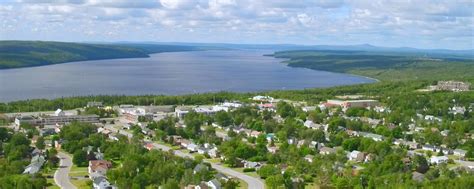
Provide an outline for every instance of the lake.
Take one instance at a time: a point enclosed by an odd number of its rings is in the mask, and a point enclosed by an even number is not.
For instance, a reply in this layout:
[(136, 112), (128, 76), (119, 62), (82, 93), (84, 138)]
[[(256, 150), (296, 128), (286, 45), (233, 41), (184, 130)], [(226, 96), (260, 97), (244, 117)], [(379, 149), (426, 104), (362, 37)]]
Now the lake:
[(291, 68), (280, 62), (284, 60), (262, 55), (272, 53), (271, 51), (235, 50), (215, 50), (211, 51), (195, 51), (152, 54), (150, 58), (136, 58), (86, 61), (27, 68), (0, 70), (0, 101), (5, 102), (16, 100), (43, 98), (47, 99), (71, 96), (114, 94), (134, 95), (155, 94), (173, 95), (224, 91), (247, 92), (275, 90), (316, 88), (365, 83), (370, 83), (375, 81), (364, 77), (299, 68)]

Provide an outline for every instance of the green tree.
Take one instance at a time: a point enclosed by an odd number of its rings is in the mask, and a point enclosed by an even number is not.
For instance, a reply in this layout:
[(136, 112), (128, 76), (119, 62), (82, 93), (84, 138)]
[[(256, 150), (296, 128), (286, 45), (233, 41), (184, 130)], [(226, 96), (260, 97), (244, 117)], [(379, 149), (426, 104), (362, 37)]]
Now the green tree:
[(285, 184), (284, 179), (284, 177), (280, 174), (276, 174), (278, 175), (272, 175), (265, 179), (265, 182), (269, 189), (274, 189), (283, 188), (284, 184)]
[(35, 145), (36, 145), (37, 148), (41, 150), (45, 149), (45, 141), (43, 137), (38, 137), (38, 138)]
[(224, 111), (220, 111), (218, 112), (217, 112), (215, 116), (214, 117), (214, 118), (219, 125), (225, 127), (230, 126), (232, 123), (233, 122), (231, 117), (228, 112)]
[(74, 152), (73, 157), (73, 163), (77, 165), (79, 167), (84, 167), (88, 165), (87, 157), (87, 153), (85, 151), (81, 150), (78, 150)]
[(164, 185), (163, 184), (162, 189), (175, 189), (180, 188), (179, 183), (174, 179), (168, 179)]

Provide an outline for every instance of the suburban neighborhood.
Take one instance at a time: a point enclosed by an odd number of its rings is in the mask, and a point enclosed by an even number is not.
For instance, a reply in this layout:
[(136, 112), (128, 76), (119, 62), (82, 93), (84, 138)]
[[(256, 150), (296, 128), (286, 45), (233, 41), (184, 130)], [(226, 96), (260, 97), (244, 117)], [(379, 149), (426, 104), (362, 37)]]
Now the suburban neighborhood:
[[(400, 170), (411, 169), (414, 182), (423, 182), (431, 177), (431, 170), (447, 169), (453, 174), (474, 174), (473, 146), (462, 145), (474, 140), (474, 133), (463, 133), (459, 135), (453, 135), (456, 131), (442, 126), (446, 118), (419, 112), (409, 122), (401, 123), (391, 122), (388, 116), (392, 113), (391, 107), (379, 101), (377, 97), (367, 97), (363, 95), (345, 95), (310, 105), (303, 101), (295, 101), (273, 98), (269, 96), (256, 96), (243, 102), (237, 101), (228, 101), (212, 105), (160, 106), (138, 106), (130, 104), (107, 106), (100, 102), (90, 102), (83, 108), (65, 111), (58, 109), (53, 112), (30, 112), (6, 114), (11, 121), (11, 128), (18, 132), (31, 136), (32, 147), (30, 164), (24, 167), (24, 174), (38, 174), (52, 163), (61, 163), (50, 154), (65, 153), (75, 164), (60, 168), (74, 171), (75, 167), (85, 166), (83, 173), (76, 176), (55, 177), (56, 184), (72, 182), (98, 189), (120, 188), (110, 178), (110, 170), (120, 169), (124, 165), (116, 159), (110, 159), (109, 150), (103, 152), (100, 147), (89, 145), (73, 152), (66, 152), (72, 146), (64, 132), (73, 127), (80, 127), (84, 124), (93, 126), (95, 130), (87, 132), (97, 133), (110, 143), (118, 143), (124, 139), (140, 141), (142, 147), (150, 152), (156, 150), (169, 152), (180, 157), (193, 159), (199, 163), (192, 167), (194, 175), (205, 175), (202, 180), (188, 184), (185, 188), (194, 189), (211, 188), (216, 189), (233, 186), (248, 188), (259, 188), (264, 182), (267, 187), (278, 186), (281, 176), (290, 176), (291, 185), (299, 188), (311, 185), (304, 170), (298, 170), (299, 164), (316, 165), (324, 161), (331, 162), (333, 167), (331, 171), (344, 175), (349, 169), (352, 175), (360, 175), (374, 163), (387, 161), (379, 158), (385, 154), (396, 153), (388, 156), (400, 157)], [(472, 103), (464, 104), (453, 102), (449, 108), (445, 109), (446, 115), (454, 116), (454, 122), (473, 115), (474, 107)], [(82, 154), (85, 162), (81, 163), (76, 160)], [(241, 184), (228, 184), (226, 183), (249, 183), (245, 187)], [(457, 92), (463, 89), (445, 89)], [(297, 153), (294, 155), (284, 158), (289, 153)], [(88, 112), (101, 112), (96, 114), (88, 114)], [(80, 189), (82, 185), (72, 184)], [(454, 141), (449, 137), (457, 137)], [(66, 180), (60, 182), (56, 179)]]

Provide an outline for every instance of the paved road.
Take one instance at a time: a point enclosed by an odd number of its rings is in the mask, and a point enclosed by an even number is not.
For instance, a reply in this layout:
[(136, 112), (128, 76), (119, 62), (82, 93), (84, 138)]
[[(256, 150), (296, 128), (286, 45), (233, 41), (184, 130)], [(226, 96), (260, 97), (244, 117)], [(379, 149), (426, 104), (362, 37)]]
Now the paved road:
[[(206, 162), (211, 164), (212, 168), (213, 168), (220, 172), (242, 180), (246, 182), (248, 184), (248, 188), (251, 189), (264, 189), (264, 184), (262, 180), (254, 177), (249, 176), (245, 174), (231, 169), (223, 166), (219, 163), (215, 163), (211, 162), (205, 160)], [(111, 126), (107, 126), (105, 127), (115, 132), (120, 132), (118, 133), (123, 134), (129, 137), (130, 137), (134, 136), (132, 134), (126, 131), (117, 129)], [(166, 151), (173, 150), (169, 147), (161, 144), (156, 143), (152, 143), (153, 145), (156, 149), (160, 149), (164, 151)], [(191, 154), (176, 150), (175, 149), (174, 154), (181, 157), (194, 158)], [(152, 141), (146, 140), (144, 141), (148, 142)]]
[(54, 180), (57, 186), (58, 185), (60, 188), (65, 189), (76, 189), (76, 187), (70, 182), (69, 173), (72, 166), (72, 158), (68, 155), (62, 152), (58, 152), (58, 155), (57, 155), (60, 159), (60, 165), (54, 175)]

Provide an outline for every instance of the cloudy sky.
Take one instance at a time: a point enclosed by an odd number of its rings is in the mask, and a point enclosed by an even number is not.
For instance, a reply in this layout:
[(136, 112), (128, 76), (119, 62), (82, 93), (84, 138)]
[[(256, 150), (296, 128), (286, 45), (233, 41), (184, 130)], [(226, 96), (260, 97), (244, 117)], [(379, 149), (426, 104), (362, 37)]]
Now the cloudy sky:
[(324, 44), (333, 45), (360, 44), (366, 43), (382, 46), (404, 46), (426, 48), (472, 49), (474, 41), (474, 19), (473, 15), (474, 5), (473, 0), (0, 0), (0, 39), (74, 41), (146, 41), (169, 42), (212, 42), (235, 43), (276, 43), (318, 45)]

